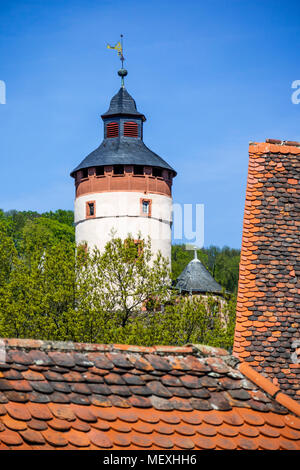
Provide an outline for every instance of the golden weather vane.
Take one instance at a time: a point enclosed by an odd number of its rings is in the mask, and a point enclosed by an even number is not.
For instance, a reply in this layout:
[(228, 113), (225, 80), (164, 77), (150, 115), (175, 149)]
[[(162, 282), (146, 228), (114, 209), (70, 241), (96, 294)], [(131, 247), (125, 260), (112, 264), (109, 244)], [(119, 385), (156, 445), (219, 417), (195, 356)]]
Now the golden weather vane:
[(117, 50), (119, 56), (122, 64), (122, 68), (118, 71), (118, 74), (121, 78), (121, 86), (124, 87), (124, 78), (127, 74), (128, 73), (126, 69), (124, 69), (124, 61), (125, 59), (123, 55), (123, 36), (121, 33), (120, 38), (121, 38), (119, 42), (118, 42), (113, 46), (109, 44), (107, 44), (107, 48), (110, 49)]

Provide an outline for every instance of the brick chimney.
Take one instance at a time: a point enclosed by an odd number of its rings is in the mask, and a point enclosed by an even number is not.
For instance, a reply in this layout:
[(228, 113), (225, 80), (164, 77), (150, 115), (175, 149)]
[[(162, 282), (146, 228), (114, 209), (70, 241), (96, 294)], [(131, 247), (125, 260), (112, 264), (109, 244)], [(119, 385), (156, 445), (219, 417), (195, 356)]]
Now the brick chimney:
[(300, 400), (300, 286), (299, 282), (300, 268), (300, 143), (267, 139), (265, 143), (251, 143), (249, 147), (249, 163), (243, 229), (237, 308), (237, 313), (233, 354), (273, 381), (280, 389), (293, 398)]

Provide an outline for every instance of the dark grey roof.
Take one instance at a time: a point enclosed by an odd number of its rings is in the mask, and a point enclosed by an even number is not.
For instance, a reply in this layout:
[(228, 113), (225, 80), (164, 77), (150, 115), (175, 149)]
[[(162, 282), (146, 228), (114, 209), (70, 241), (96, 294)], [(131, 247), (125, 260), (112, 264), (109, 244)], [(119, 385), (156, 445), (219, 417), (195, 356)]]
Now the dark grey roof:
[[(95, 166), (112, 165), (139, 165), (157, 167), (173, 171), (175, 177), (177, 172), (164, 160), (145, 145), (141, 137), (136, 138), (126, 137), (121, 135), (115, 138), (104, 138), (100, 146), (83, 159), (79, 165), (71, 172), (71, 177), (78, 170)], [(112, 98), (109, 109), (102, 117), (105, 123), (110, 116), (120, 115), (129, 116), (135, 116), (142, 127), (146, 117), (137, 111), (135, 100), (129, 94), (126, 89), (122, 87), (116, 95)]]
[(218, 294), (222, 293), (222, 287), (217, 283), (209, 272), (197, 258), (195, 257), (186, 267), (179, 276), (176, 283), (176, 288), (182, 292), (197, 293), (195, 292), (204, 293), (213, 293)]
[(95, 166), (110, 165), (139, 165), (159, 167), (165, 169), (172, 170), (176, 176), (175, 170), (166, 162), (160, 157), (149, 149), (141, 139), (122, 138), (124, 139), (104, 139), (100, 146), (92, 152), (72, 171), (71, 176), (76, 171), (81, 169)]
[(127, 91), (124, 87), (121, 87), (117, 94), (111, 99), (110, 106), (108, 111), (101, 116), (106, 117), (118, 115), (127, 115), (139, 117), (144, 121), (146, 120), (145, 116), (137, 111), (136, 102)]

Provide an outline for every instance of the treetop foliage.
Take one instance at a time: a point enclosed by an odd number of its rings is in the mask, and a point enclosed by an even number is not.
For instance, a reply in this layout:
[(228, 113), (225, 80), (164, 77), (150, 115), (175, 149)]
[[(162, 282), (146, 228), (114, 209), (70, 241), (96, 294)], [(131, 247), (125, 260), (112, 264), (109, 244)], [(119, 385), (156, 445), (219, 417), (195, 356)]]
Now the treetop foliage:
[[(189, 342), (202, 343), (230, 348), (233, 338), (235, 310), (235, 296), (229, 296), (226, 301), (211, 297), (183, 297), (171, 288), (171, 280), (185, 267), (193, 253), (185, 251), (182, 246), (176, 245), (172, 248), (173, 272), (169, 271), (167, 260), (160, 255), (152, 259), (150, 239), (136, 241), (129, 235), (125, 242), (113, 235), (105, 250), (100, 253), (98, 249), (88, 250), (83, 246), (76, 248), (75, 242), (72, 211), (59, 211), (40, 214), (34, 212), (0, 211), (0, 336), (103, 343), (160, 344), (181, 345)], [(235, 263), (239, 255), (238, 251), (227, 248), (219, 249), (199, 250), (199, 258), (215, 275), (216, 280), (222, 284), (217, 276), (222, 277), (226, 289), (230, 283), (234, 284)], [(222, 263), (232, 264), (232, 272), (228, 273)]]

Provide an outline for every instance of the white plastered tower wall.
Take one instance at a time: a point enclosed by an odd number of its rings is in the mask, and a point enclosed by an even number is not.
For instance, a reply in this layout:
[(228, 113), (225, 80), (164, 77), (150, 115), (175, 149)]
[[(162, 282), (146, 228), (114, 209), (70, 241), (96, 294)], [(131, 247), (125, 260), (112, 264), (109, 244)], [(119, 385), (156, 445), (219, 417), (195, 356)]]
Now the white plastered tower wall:
[[(81, 244), (86, 243), (91, 250), (95, 246), (101, 251), (105, 250), (105, 245), (111, 238), (112, 231), (115, 231), (115, 236), (125, 240), (129, 234), (136, 240), (139, 236), (146, 240), (150, 236), (153, 258), (160, 252), (171, 264), (171, 238), (172, 216), (172, 198), (165, 195), (131, 191), (118, 191), (116, 192), (108, 192), (87, 194), (76, 198), (75, 203), (75, 222), (76, 244)], [(89, 200), (94, 202), (95, 213), (93, 217), (86, 218), (86, 207)], [(149, 216), (142, 213), (142, 201), (145, 199), (150, 202), (151, 211)]]

